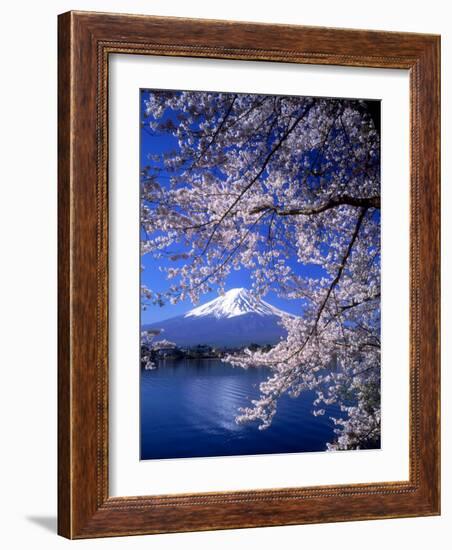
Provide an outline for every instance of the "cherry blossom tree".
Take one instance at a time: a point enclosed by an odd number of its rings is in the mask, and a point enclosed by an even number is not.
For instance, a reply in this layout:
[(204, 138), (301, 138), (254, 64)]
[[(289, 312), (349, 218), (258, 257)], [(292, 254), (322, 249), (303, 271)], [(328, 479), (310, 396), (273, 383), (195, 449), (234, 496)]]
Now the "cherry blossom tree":
[[(268, 351), (248, 350), (228, 356), (225, 360), (245, 368), (267, 366), (271, 374), (260, 386), (260, 397), (241, 410), (236, 422), (258, 421), (261, 429), (269, 427), (277, 410), (278, 400), (284, 393), (296, 397), (308, 389), (317, 392), (312, 412), (319, 416), (335, 403), (341, 412), (334, 416), (336, 439), (328, 444), (328, 449), (378, 448), (380, 439), (380, 138), (376, 104), (358, 100), (201, 92), (149, 91), (141, 127), (153, 136), (165, 136), (172, 149), (149, 156), (149, 164), (141, 173), (142, 253), (171, 260), (171, 267), (166, 268), (168, 291), (159, 293), (143, 286), (143, 300), (154, 304), (175, 303), (188, 298), (194, 303), (215, 287), (222, 294), (230, 272), (244, 268), (252, 273), (252, 291), (261, 298), (271, 291), (286, 299), (298, 300), (303, 306), (299, 316), (282, 319), (288, 336)], [(318, 276), (300, 275), (295, 266), (316, 266)]]

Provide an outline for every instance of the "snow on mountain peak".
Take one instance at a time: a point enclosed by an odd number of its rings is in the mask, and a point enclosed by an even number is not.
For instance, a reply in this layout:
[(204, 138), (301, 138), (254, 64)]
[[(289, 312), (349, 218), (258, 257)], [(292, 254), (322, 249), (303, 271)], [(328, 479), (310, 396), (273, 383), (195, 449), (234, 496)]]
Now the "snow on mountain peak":
[(274, 315), (281, 317), (290, 315), (264, 301), (255, 297), (246, 288), (235, 288), (228, 291), (223, 295), (201, 306), (195, 308), (186, 313), (183, 317), (198, 317), (213, 316), (218, 319), (221, 318), (230, 318), (252, 313), (262, 316), (267, 316)]

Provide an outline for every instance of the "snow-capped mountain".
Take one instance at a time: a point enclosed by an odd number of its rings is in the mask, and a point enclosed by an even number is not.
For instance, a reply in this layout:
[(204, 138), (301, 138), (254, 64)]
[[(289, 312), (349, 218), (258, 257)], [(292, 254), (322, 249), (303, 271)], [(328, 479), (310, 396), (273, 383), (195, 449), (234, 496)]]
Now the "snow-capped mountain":
[(201, 306), (195, 308), (191, 310), (184, 315), (185, 318), (192, 317), (202, 317), (212, 315), (217, 319), (224, 318), (230, 318), (253, 313), (264, 316), (273, 315), (281, 317), (288, 314), (262, 300), (256, 299), (246, 288), (235, 288), (230, 290), (223, 295)]
[(198, 345), (206, 345), (222, 347), (242, 347), (253, 343), (263, 345), (276, 343), (287, 334), (280, 323), (282, 317), (291, 315), (253, 296), (246, 288), (236, 288), (230, 290), (223, 295), (182, 315), (143, 327), (145, 329), (160, 329), (161, 333), (155, 340), (164, 339), (169, 340), (182, 347), (192, 347)]

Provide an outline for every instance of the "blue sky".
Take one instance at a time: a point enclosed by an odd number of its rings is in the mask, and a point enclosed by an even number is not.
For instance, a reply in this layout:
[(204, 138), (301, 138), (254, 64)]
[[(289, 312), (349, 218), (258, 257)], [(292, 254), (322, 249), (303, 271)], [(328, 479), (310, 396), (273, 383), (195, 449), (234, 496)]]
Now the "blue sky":
[[(143, 125), (140, 130), (140, 169), (152, 164), (148, 157), (152, 155), (159, 154), (173, 150), (177, 147), (177, 141), (172, 137), (166, 134), (158, 135)], [(141, 283), (154, 291), (165, 291), (169, 285), (161, 268), (174, 266), (175, 262), (166, 259), (156, 260), (149, 255), (141, 256), (141, 263), (144, 269), (141, 273)], [(195, 307), (190, 301), (186, 301), (174, 305), (168, 304), (162, 307), (151, 305), (141, 312), (141, 324), (149, 324), (182, 314)], [(267, 302), (283, 310), (301, 316), (303, 309), (303, 304), (301, 300), (285, 300), (278, 297), (275, 293), (271, 292), (264, 298)], [(238, 271), (232, 271), (226, 282), (226, 290), (237, 287), (251, 288), (251, 275), (249, 270), (243, 268)], [(297, 263), (294, 258), (289, 264), (297, 274), (309, 277), (320, 276), (320, 269), (315, 266), (305, 266)], [(140, 120), (144, 120), (144, 101), (149, 95), (149, 90), (141, 90), (140, 99)], [(201, 298), (200, 305), (218, 297), (218, 293), (214, 291), (205, 295)], [(167, 185), (168, 175), (164, 170), (158, 178), (161, 185)]]

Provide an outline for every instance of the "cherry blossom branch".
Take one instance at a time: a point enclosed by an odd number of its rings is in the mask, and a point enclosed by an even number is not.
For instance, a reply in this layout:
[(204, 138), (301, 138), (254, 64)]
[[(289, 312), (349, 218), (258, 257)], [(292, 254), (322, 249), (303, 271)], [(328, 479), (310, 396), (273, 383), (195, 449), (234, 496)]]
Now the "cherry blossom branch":
[(354, 231), (341, 262), (336, 276), (331, 283), (321, 304), (318, 310), (313, 324), (308, 334), (304, 340), (301, 346), (286, 358), (282, 360), (271, 361), (269, 364), (283, 363), (287, 363), (294, 357), (300, 354), (304, 349), (312, 336), (317, 330), (317, 326), (320, 319), (331, 294), (339, 281), (358, 235), (364, 218), (367, 211), (367, 209), (363, 208), (360, 213), (357, 219)]
[(239, 196), (231, 204), (223, 214), (218, 222), (215, 226), (210, 236), (207, 241), (202, 253), (203, 254), (205, 253), (219, 226), (222, 222), (239, 202), (245, 194), (254, 184), (264, 172), (273, 155), (278, 151), (284, 142), (297, 126), (303, 119), (314, 105), (314, 100), (303, 111), (301, 115), (296, 118), (292, 125), (290, 125), (288, 129), (269, 153), (265, 159), (260, 169), (256, 175), (242, 190)]
[(199, 154), (190, 167), (187, 171), (192, 170), (198, 163), (202, 157), (206, 154), (208, 150), (214, 143), (224, 127), (225, 123), (229, 116), (232, 111), (234, 104), (237, 99), (237, 94), (235, 94), (232, 99), (228, 108), (220, 123), (214, 133), (210, 141), (206, 146), (206, 147), (201, 150)]
[(272, 210), (279, 216), (315, 215), (343, 205), (366, 208), (371, 208), (380, 209), (380, 196), (366, 197), (356, 197), (344, 195), (340, 197), (330, 199), (325, 203), (316, 207), (281, 210), (274, 206), (267, 204), (261, 205), (251, 210), (249, 214), (255, 214), (259, 213), (263, 210)]

